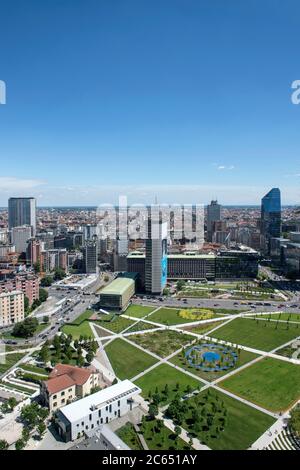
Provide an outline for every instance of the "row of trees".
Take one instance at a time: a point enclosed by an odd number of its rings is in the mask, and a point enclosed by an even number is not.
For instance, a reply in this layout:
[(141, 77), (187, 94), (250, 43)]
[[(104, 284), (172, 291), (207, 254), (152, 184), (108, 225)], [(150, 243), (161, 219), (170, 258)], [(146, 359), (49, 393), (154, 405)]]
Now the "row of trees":
[[(63, 334), (54, 336), (52, 343), (48, 340), (43, 345), (39, 353), (39, 359), (46, 365), (50, 360), (52, 365), (54, 365), (60, 362), (67, 364), (74, 360), (79, 367), (81, 367), (86, 363), (90, 364), (94, 358), (98, 348), (98, 343), (95, 341), (89, 341), (83, 337), (78, 340), (77, 339), (73, 341), (72, 335), (67, 335), (69, 336)], [(85, 358), (83, 355), (83, 351), (87, 351)]]

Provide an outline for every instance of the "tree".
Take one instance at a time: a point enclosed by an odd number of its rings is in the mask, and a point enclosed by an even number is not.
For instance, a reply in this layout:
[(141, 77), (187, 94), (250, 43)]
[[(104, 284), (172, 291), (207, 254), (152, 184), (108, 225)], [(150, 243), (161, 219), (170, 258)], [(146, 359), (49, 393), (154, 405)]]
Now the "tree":
[(33, 336), (39, 324), (37, 319), (33, 317), (28, 317), (30, 318), (26, 318), (23, 322), (15, 324), (13, 329), (12, 334), (17, 337), (28, 338)]
[(94, 357), (94, 355), (92, 351), (89, 351), (86, 356), (86, 362), (89, 364), (93, 361)]
[(37, 426), (37, 431), (38, 433), (40, 438), (41, 438), (43, 434), (44, 434), (46, 430), (46, 426), (44, 422), (42, 421), (40, 421)]
[(40, 273), (41, 269), (41, 267), (40, 262), (35, 262), (33, 266), (35, 273)]
[(56, 268), (54, 274), (54, 280), (57, 281), (64, 279), (66, 276), (66, 275), (65, 271), (61, 268)]
[(26, 317), (30, 312), (30, 309), (29, 300), (27, 296), (24, 296), (24, 312)]
[(78, 356), (76, 360), (77, 365), (80, 367), (82, 367), (84, 365), (84, 361), (85, 362), (83, 357), (82, 354), (78, 354)]
[(178, 280), (176, 284), (177, 291), (181, 291), (185, 285), (185, 281), (183, 280)]
[(45, 344), (44, 344), (41, 349), (39, 355), (40, 360), (45, 364), (49, 361), (50, 357), (49, 347)]
[(18, 450), (23, 450), (25, 448), (26, 444), (24, 440), (22, 439), (18, 439), (15, 444), (15, 449)]
[(41, 288), (39, 290), (39, 301), (42, 303), (46, 301), (48, 297), (48, 293), (45, 289)]
[(41, 281), (40, 285), (43, 287), (50, 287), (52, 285), (53, 281), (53, 280), (52, 276), (45, 276)]
[(27, 443), (29, 439), (30, 435), (30, 432), (28, 428), (26, 427), (24, 427), (22, 431), (22, 440)]
[(49, 323), (49, 316), (45, 315), (44, 317), (43, 315), (43, 323)]
[(18, 402), (15, 397), (10, 397), (8, 400), (8, 405), (10, 408), (12, 412), (16, 406), (17, 406)]
[(155, 419), (155, 418), (158, 413), (158, 409), (157, 404), (156, 406), (154, 403), (150, 404), (148, 414), (151, 420)]
[(5, 440), (0, 440), (0, 450), (8, 450), (9, 446), (8, 442)]
[(298, 438), (300, 438), (300, 406), (299, 404), (291, 410), (290, 415), (289, 423), (290, 427), (293, 432), (297, 437)]
[(174, 434), (175, 432), (176, 439), (180, 436), (181, 432), (181, 427), (177, 425), (176, 425), (174, 429)]

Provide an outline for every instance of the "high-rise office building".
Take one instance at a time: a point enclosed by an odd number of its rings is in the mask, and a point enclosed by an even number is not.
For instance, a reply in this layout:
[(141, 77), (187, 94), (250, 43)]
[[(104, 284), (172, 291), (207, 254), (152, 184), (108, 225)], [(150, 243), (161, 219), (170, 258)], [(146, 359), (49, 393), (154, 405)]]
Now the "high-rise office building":
[(263, 240), (263, 245), (262, 247), (263, 251), (270, 252), (270, 239), (280, 237), (281, 231), (281, 196), (279, 188), (273, 188), (261, 199), (261, 232)]
[(8, 214), (9, 230), (16, 227), (27, 225), (32, 227), (32, 235), (35, 235), (36, 229), (36, 199), (32, 197), (19, 198), (11, 197), (8, 202)]
[(27, 243), (31, 238), (32, 231), (32, 227), (28, 225), (23, 225), (25, 226), (21, 226), (13, 227), (11, 231), (11, 241), (14, 246), (17, 253), (26, 253), (27, 247)]
[(167, 222), (162, 222), (161, 215), (158, 211), (151, 212), (149, 208), (148, 217), (148, 226), (146, 244), (145, 275), (145, 286), (146, 292), (153, 294), (161, 294), (166, 284), (167, 280)]
[(90, 274), (97, 273), (98, 271), (98, 245), (97, 241), (87, 241), (83, 249), (83, 257), (84, 269), (85, 273)]
[(207, 207), (207, 241), (211, 242), (213, 238), (214, 228), (214, 223), (220, 221), (221, 221), (221, 206), (222, 205), (218, 204), (217, 200), (212, 200), (210, 204)]

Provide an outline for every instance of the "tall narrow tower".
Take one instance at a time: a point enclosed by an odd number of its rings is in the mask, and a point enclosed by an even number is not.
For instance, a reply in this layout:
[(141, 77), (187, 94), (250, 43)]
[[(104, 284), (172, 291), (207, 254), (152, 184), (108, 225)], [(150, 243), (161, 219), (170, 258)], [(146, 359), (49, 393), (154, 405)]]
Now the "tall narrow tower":
[(162, 222), (161, 214), (157, 206), (148, 209), (148, 218), (147, 222), (148, 224), (146, 244), (145, 276), (145, 288), (147, 293), (156, 294), (161, 294), (167, 282), (167, 222)]

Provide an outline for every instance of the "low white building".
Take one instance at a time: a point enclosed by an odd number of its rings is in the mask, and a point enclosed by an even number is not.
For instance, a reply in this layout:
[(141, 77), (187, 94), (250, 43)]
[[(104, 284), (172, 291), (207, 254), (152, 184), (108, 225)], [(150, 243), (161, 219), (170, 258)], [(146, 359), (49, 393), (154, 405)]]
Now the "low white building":
[(56, 424), (59, 435), (66, 442), (75, 440), (85, 434), (86, 435), (97, 430), (104, 424), (106, 424), (113, 420), (126, 414), (134, 408), (137, 404), (134, 400), (135, 396), (141, 393), (141, 389), (127, 379), (70, 404), (57, 411), (56, 418)]

